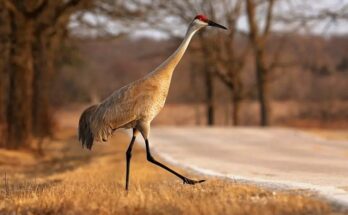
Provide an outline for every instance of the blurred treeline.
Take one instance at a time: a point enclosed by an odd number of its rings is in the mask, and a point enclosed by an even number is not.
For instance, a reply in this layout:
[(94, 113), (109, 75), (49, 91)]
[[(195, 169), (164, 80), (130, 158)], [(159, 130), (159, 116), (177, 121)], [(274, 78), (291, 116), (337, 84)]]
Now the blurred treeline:
[[(311, 117), (331, 119), (344, 118), (348, 119), (348, 111), (342, 111), (348, 98), (348, 37), (344, 35), (314, 35), (308, 30), (318, 23), (330, 25), (338, 21), (347, 19), (347, 6), (333, 10), (324, 8), (310, 14), (300, 9), (312, 2), (308, 1), (287, 7), (285, 14), (282, 5), (292, 1), (270, 0), (169, 1), (75, 0), (66, 1), (30, 0), (0, 0), (0, 48), (2, 56), (0, 60), (0, 137), (0, 147), (15, 148), (31, 145), (33, 139), (41, 140), (52, 135), (54, 127), (54, 110), (78, 104), (85, 104), (100, 101), (116, 89), (142, 76), (151, 71), (173, 52), (180, 42), (188, 24), (197, 13), (204, 13), (210, 18), (228, 27), (229, 31), (225, 32), (214, 30), (200, 32), (194, 39), (188, 52), (175, 73), (167, 102), (191, 105), (196, 104), (204, 105), (206, 121), (210, 126), (216, 124), (219, 107), (228, 105), (229, 116), (233, 125), (242, 125), (241, 114), (245, 102), (255, 101), (259, 104), (259, 125), (269, 125), (273, 101), (295, 101), (304, 107), (304, 114)], [(148, 36), (144, 38), (134, 37), (134, 32), (148, 29), (159, 29), (167, 37), (159, 40)], [(243, 29), (237, 24), (243, 18), (247, 26)], [(278, 25), (284, 26), (280, 30), (272, 27)]]

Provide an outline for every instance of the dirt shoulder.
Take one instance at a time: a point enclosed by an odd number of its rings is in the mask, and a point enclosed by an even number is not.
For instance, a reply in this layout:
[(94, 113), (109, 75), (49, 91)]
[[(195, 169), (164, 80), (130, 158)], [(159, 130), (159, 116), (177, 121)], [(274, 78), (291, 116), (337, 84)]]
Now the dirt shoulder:
[[(319, 200), (305, 192), (280, 192), (232, 182), (219, 179), (209, 178), (207, 182), (195, 186), (183, 185), (181, 181), (163, 170), (147, 162), (143, 148), (138, 145), (135, 146), (131, 168), (130, 190), (127, 194), (124, 189), (125, 171), (125, 152), (130, 138), (124, 133), (117, 133), (109, 144), (99, 144), (91, 151), (83, 150), (76, 140), (75, 131), (70, 129), (61, 131), (57, 134), (57, 138), (45, 147), (46, 155), (41, 159), (23, 152), (16, 152), (0, 151), (1, 158), (0, 169), (0, 214), (71, 214), (226, 214), (339, 214), (325, 202)], [(193, 178), (198, 178), (189, 173), (184, 173)]]

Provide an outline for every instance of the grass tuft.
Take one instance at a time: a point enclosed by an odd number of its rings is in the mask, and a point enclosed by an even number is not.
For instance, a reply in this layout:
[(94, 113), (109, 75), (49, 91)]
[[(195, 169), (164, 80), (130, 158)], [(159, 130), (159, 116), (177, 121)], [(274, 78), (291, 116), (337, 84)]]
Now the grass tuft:
[[(316, 215), (333, 213), (333, 209), (325, 202), (314, 198), (304, 192), (283, 192), (268, 190), (253, 186), (212, 178), (204, 183), (193, 186), (183, 185), (181, 181), (163, 170), (148, 163), (143, 148), (135, 145), (131, 167), (131, 176), (129, 193), (124, 190), (125, 171), (125, 152), (130, 138), (124, 133), (118, 133), (112, 140), (110, 144), (98, 144), (92, 151), (82, 150), (74, 135), (74, 131), (64, 131), (59, 133), (57, 139), (50, 144), (46, 146), (46, 154), (44, 158), (34, 160), (29, 156), (22, 156), (23, 152), (19, 152), (16, 158), (16, 152), (9, 152), (10, 156), (19, 160), (15, 165), (12, 161), (1, 160), (0, 167), (1, 178), (0, 187), (0, 214), (137, 214), (141, 215), (152, 214), (234, 214), (238, 215), (255, 214), (311, 214)], [(6, 151), (0, 152), (5, 155)], [(184, 173), (191, 176), (192, 174)]]

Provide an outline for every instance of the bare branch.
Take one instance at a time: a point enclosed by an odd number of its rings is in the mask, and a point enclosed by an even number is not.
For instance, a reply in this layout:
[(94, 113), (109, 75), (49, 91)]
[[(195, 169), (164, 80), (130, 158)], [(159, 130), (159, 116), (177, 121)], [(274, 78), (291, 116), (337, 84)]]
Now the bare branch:
[(10, 0), (4, 0), (3, 2), (5, 7), (9, 10), (11, 11), (18, 16), (23, 16), (23, 14), (15, 4), (12, 4), (14, 3)]
[(266, 22), (265, 27), (263, 33), (264, 38), (269, 32), (271, 27), (273, 15), (273, 11), (274, 5), (275, 0), (268, 0), (268, 5), (266, 18)]
[(248, 16), (247, 15), (249, 27), (249, 36), (252, 42), (253, 41), (257, 41), (258, 35), (259, 35), (259, 31), (256, 19), (255, 4), (253, 0), (246, 0), (246, 8)]
[(31, 18), (35, 19), (36, 18), (40, 15), (47, 5), (48, 4), (48, 0), (42, 0), (40, 4), (34, 9), (30, 11), (25, 11), (25, 15), (27, 18)]
[(57, 8), (55, 12), (55, 16), (54, 20), (57, 21), (61, 16), (65, 14), (67, 10), (71, 9), (73, 7), (77, 6), (81, 0), (70, 0), (68, 1), (64, 4)]

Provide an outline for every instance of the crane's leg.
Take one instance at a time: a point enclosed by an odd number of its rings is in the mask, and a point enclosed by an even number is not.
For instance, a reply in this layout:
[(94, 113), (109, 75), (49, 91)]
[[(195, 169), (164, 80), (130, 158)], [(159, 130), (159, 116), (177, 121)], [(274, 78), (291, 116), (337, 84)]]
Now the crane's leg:
[(184, 184), (190, 184), (192, 185), (197, 183), (201, 183), (205, 181), (206, 180), (198, 180), (198, 181), (190, 179), (182, 175), (171, 169), (165, 165), (155, 160), (151, 154), (150, 150), (149, 143), (148, 139), (145, 139), (146, 149), (147, 156), (147, 160), (156, 165), (159, 166), (175, 175), (181, 179), (182, 179)]
[(136, 138), (137, 131), (134, 127), (133, 131), (133, 135), (130, 143), (126, 152), (126, 182), (125, 189), (128, 190), (129, 176), (130, 167), (130, 163), (132, 155), (132, 151), (134, 143)]

